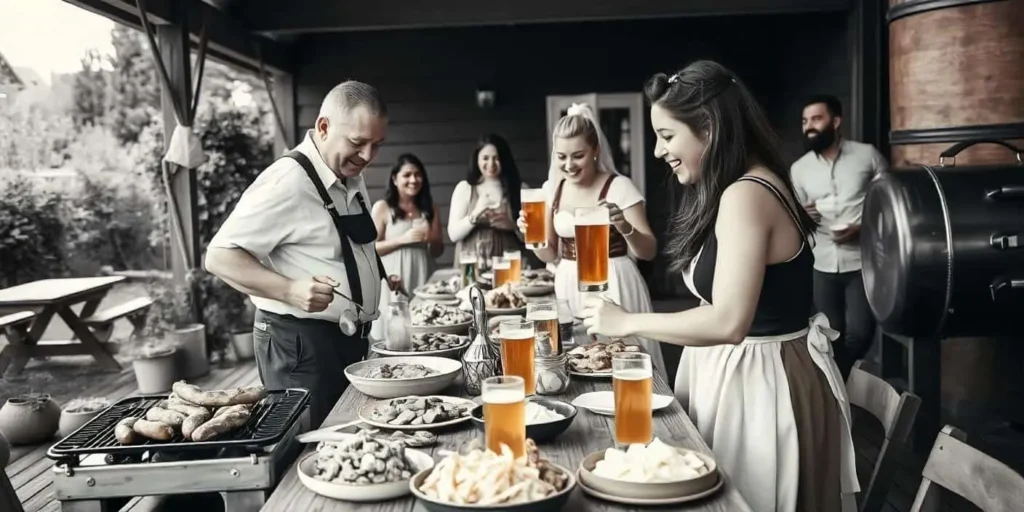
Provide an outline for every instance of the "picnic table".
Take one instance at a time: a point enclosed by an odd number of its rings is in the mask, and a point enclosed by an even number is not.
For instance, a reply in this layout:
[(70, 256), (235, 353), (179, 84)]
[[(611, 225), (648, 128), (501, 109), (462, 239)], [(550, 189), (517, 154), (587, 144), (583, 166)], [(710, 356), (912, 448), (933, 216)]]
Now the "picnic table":
[[(20, 372), (31, 358), (67, 355), (92, 355), (103, 369), (120, 370), (120, 365), (112, 355), (111, 344), (101, 341), (90, 327), (90, 319), (96, 319), (98, 306), (112, 288), (126, 279), (121, 276), (45, 279), (15, 286), (0, 290), (0, 315), (5, 315), (0, 320), (0, 334), (6, 334), (8, 343), (0, 354), (0, 377), (9, 369), (13, 373)], [(60, 317), (73, 332), (78, 341), (43, 342), (41, 338), (55, 315)], [(71, 307), (84, 302), (80, 312), (76, 313)]]
[[(277, 488), (261, 510), (265, 512), (283, 512), (303, 510), (334, 511), (425, 512), (425, 506), (410, 495), (390, 502), (364, 504), (332, 500), (309, 491), (299, 480), (294, 463), (285, 474)], [(614, 419), (580, 409), (570, 428), (553, 441), (539, 446), (542, 457), (574, 471), (588, 454), (614, 446)], [(654, 435), (669, 444), (686, 448), (710, 455), (711, 451), (678, 401), (674, 400), (670, 406), (654, 413)], [(701, 500), (672, 506), (672, 510), (711, 512), (739, 512), (751, 510), (726, 476), (726, 483), (719, 492)], [(456, 451), (475, 439), (483, 440), (483, 434), (470, 420), (452, 429), (437, 431), (438, 444), (422, 449), (440, 461), (440, 451)], [(321, 426), (326, 427), (358, 419), (357, 412), (364, 404), (377, 400), (363, 394), (350, 385)], [(590, 497), (577, 487), (563, 511), (615, 511), (636, 510), (643, 507), (619, 505)], [(549, 397), (568, 402), (580, 394), (597, 391), (611, 391), (611, 379), (574, 377), (566, 393)], [(673, 395), (667, 381), (655, 371), (654, 393)], [(458, 383), (441, 394), (470, 398)], [(451, 275), (450, 271), (442, 270), (434, 273), (431, 280), (437, 280)], [(301, 454), (300, 459), (316, 447), (312, 444)]]

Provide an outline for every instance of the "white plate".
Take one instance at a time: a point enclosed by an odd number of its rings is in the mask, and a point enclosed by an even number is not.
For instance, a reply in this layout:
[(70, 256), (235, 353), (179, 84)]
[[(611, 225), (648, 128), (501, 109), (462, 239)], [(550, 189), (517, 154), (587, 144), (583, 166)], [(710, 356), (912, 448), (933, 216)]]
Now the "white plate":
[(611, 378), (613, 373), (609, 370), (607, 371), (593, 372), (581, 372), (570, 370), (569, 374), (575, 377), (592, 378)]
[(448, 302), (453, 300), (457, 300), (456, 293), (444, 294), (434, 294), (418, 291), (414, 291), (415, 296), (424, 300), (434, 302)]
[[(345, 375), (353, 386), (365, 395), (380, 399), (388, 399), (406, 396), (419, 393), (428, 394), (440, 392), (453, 384), (461, 374), (462, 368), (462, 362), (454, 359), (432, 356), (403, 356), (399, 357), (380, 358), (361, 361), (348, 366), (344, 371)], [(401, 363), (414, 364), (421, 364), (437, 371), (438, 373), (420, 378), (392, 379), (372, 379), (361, 376), (363, 367), (384, 364), (393, 364)]]
[(521, 285), (514, 288), (514, 290), (524, 296), (542, 296), (552, 294), (554, 291), (554, 284), (546, 284), (544, 285)]
[[(614, 416), (614, 395), (613, 391), (600, 391), (582, 394), (572, 401), (572, 405), (586, 409), (597, 414), (609, 416)], [(675, 399), (673, 396), (654, 394), (652, 396), (652, 411), (656, 411), (668, 407)]]
[(504, 315), (517, 316), (526, 314), (526, 306), (518, 308), (487, 308), (486, 311), (489, 315)]
[(675, 498), (661, 499), (642, 499), (622, 497), (604, 493), (591, 488), (584, 483), (580, 477), (581, 468), (577, 470), (577, 479), (580, 488), (584, 493), (603, 500), (627, 505), (648, 506), (657, 506), (677, 504), (698, 500), (716, 493), (721, 489), (724, 484), (724, 477), (719, 473), (717, 483), (709, 489), (698, 493)]
[(441, 333), (463, 335), (467, 334), (470, 326), (473, 322), (470, 320), (462, 323), (449, 325), (417, 325), (413, 324), (411, 327), (411, 333)]
[[(329, 482), (316, 479), (314, 466), (317, 455), (315, 451), (302, 458), (296, 468), (300, 480), (304, 486), (314, 493), (333, 499), (355, 502), (363, 502), (384, 501), (399, 498), (410, 493), (409, 479), (379, 484), (348, 484)], [(412, 475), (434, 467), (434, 459), (426, 453), (415, 449), (405, 448), (406, 457), (411, 466)]]
[(451, 348), (427, 351), (394, 351), (386, 349), (386, 342), (379, 342), (371, 344), (371, 350), (383, 356), (405, 356), (409, 357), (422, 356), (449, 357), (457, 357), (460, 351), (464, 350), (470, 343), (468, 336), (459, 336), (461, 343), (457, 346)]
[[(457, 419), (438, 423), (411, 425), (397, 425), (372, 421), (368, 418), (374, 408), (389, 404), (392, 400), (380, 400), (365, 404), (359, 408), (358, 413), (359, 418), (365, 423), (372, 426), (385, 429), (398, 430), (429, 430), (441, 428), (465, 422), (472, 418), (470, 414)], [(408, 395), (410, 396), (396, 397), (396, 399), (407, 398), (440, 398), (445, 402), (459, 405), (466, 404), (476, 405), (472, 400), (452, 396), (434, 395)]]

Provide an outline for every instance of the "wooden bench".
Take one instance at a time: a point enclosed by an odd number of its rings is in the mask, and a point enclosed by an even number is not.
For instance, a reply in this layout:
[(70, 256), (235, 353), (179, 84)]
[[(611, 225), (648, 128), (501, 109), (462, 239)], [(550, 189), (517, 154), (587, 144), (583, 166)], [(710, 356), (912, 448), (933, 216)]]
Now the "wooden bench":
[(32, 322), (36, 317), (36, 313), (31, 311), (23, 311), (0, 317), (0, 333), (5, 333), (10, 342), (16, 344), (22, 341), (28, 332)]
[(145, 326), (147, 310), (154, 304), (153, 298), (145, 297), (139, 297), (124, 303), (98, 311), (91, 315), (82, 319), (83, 323), (92, 329), (100, 341), (109, 341), (114, 321), (125, 318), (133, 325), (133, 333), (140, 330)]

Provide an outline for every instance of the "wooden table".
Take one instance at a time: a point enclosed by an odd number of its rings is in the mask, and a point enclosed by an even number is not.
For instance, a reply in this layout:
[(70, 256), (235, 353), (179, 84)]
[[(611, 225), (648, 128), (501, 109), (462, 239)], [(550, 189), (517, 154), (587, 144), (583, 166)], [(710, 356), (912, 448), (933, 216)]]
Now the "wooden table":
[[(31, 326), (25, 336), (20, 339), (8, 339), (8, 344), (0, 354), (0, 377), (9, 368), (14, 373), (20, 372), (31, 358), (64, 355), (92, 355), (101, 367), (111, 370), (120, 370), (120, 365), (111, 354), (110, 344), (100, 342), (93, 333), (81, 320), (93, 314), (105, 296), (113, 286), (125, 280), (122, 276), (48, 279), (24, 284), (0, 290), (0, 314), (30, 310), (36, 313)], [(76, 335), (79, 342), (40, 343), (41, 338), (56, 313)], [(80, 313), (73, 312), (71, 306), (85, 302)]]
[[(320, 496), (306, 489), (298, 479), (294, 463), (263, 508), (262, 512), (283, 512), (312, 510), (323, 511), (425, 512), (425, 507), (411, 496), (389, 502), (361, 504), (334, 500)], [(598, 415), (581, 409), (569, 429), (553, 441), (540, 446), (542, 457), (575, 471), (585, 456), (613, 445), (613, 422), (611, 417)], [(712, 453), (678, 402), (674, 400), (670, 406), (654, 414), (654, 435), (671, 445), (684, 447), (708, 454)], [(712, 512), (740, 512), (751, 510), (728, 479), (722, 489), (713, 496), (695, 502), (671, 506), (672, 510)], [(436, 461), (441, 459), (439, 452), (443, 450), (453, 451), (475, 439), (483, 440), (483, 434), (470, 419), (451, 430), (438, 431), (438, 444), (423, 450), (433, 455)], [(364, 395), (353, 387), (349, 387), (321, 426), (335, 425), (358, 419), (357, 412), (360, 407), (374, 399)], [(607, 502), (590, 497), (577, 487), (563, 511), (613, 511), (638, 510), (636, 506), (625, 506)], [(611, 390), (611, 379), (574, 378), (566, 394), (550, 397), (569, 402), (582, 393)], [(672, 395), (672, 390), (661, 376), (655, 372), (655, 393)], [(454, 386), (441, 394), (466, 397), (461, 386)], [(445, 271), (437, 271), (432, 280), (450, 275)], [(311, 445), (300, 458), (314, 449), (316, 445)]]

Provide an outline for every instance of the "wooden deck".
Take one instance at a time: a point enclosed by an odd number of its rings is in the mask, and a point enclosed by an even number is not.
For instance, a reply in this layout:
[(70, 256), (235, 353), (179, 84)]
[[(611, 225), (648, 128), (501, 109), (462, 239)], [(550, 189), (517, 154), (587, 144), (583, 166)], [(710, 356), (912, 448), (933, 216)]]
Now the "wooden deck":
[[(26, 512), (59, 512), (60, 504), (56, 499), (53, 489), (51, 471), (54, 462), (45, 455), (52, 442), (43, 445), (26, 447), (18, 447), (12, 450), (12, 459), (7, 468), (6, 472)], [(241, 362), (230, 368), (212, 368), (209, 375), (191, 382), (204, 387), (217, 388), (226, 388), (250, 385), (258, 383), (259, 379), (254, 361)], [(137, 389), (133, 371), (129, 367), (120, 373), (101, 374), (96, 377), (95, 384), (85, 391), (84, 395), (104, 396), (113, 401), (136, 393)], [(64, 398), (57, 396), (58, 402)]]

